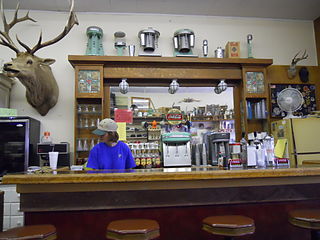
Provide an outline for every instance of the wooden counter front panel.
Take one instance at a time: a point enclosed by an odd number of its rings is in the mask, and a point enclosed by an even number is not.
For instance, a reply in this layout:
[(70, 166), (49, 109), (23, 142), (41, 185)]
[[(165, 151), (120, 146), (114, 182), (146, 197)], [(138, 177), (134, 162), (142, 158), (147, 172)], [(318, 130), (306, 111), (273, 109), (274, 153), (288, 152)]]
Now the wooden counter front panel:
[(26, 212), (57, 211), (94, 210), (133, 208), (168, 207), (195, 206), (204, 205), (232, 204), (247, 203), (275, 202), (286, 201), (295, 201), (315, 199), (320, 199), (320, 191), (314, 191), (320, 188), (320, 184), (300, 184), (298, 185), (259, 186), (240, 187), (208, 188), (189, 189), (147, 190), (104, 191), (90, 192), (67, 192), (35, 193), (22, 193), (20, 197), (21, 201), (20, 206), (21, 211)]
[(310, 231), (295, 227), (289, 224), (287, 215), (289, 210), (300, 208), (320, 208), (320, 203), (317, 199), (316, 201), (295, 201), (275, 203), (246, 204), (226, 205), (204, 206), (169, 207), (161, 208), (131, 209), (65, 212), (49, 212), (25, 213), (25, 225), (38, 224), (53, 224), (56, 226), (59, 240), (100, 240), (105, 239), (105, 233), (107, 224), (114, 220), (129, 218), (147, 218), (157, 220), (160, 226), (160, 240), (196, 240), (223, 239), (218, 236), (213, 237), (201, 230), (201, 223), (202, 219), (210, 215), (231, 214), (236, 214), (248, 216), (255, 220), (256, 230), (252, 236), (245, 237), (241, 237), (242, 240), (303, 240), (310, 239)]

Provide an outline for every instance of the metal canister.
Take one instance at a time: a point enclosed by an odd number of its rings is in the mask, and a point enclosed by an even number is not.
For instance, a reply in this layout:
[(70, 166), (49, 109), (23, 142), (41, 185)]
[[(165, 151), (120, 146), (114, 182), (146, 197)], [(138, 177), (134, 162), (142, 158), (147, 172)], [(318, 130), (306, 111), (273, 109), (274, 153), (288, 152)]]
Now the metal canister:
[(215, 53), (215, 58), (224, 58), (224, 49), (223, 49), (220, 47), (219, 47), (214, 51)]

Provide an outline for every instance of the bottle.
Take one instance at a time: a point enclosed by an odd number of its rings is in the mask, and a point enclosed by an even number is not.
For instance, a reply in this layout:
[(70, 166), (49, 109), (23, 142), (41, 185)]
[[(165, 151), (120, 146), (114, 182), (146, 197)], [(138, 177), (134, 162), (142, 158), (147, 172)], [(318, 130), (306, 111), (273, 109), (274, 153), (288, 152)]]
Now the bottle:
[(242, 135), (242, 139), (240, 140), (241, 152), (241, 162), (243, 166), (244, 169), (247, 169), (247, 165), (248, 161), (247, 156), (247, 146), (248, 144), (245, 138), (245, 134), (243, 131)]
[(42, 136), (41, 141), (41, 143), (46, 143), (47, 144), (52, 143), (52, 138), (50, 136), (50, 132), (44, 132), (44, 136)]
[(219, 169), (223, 169), (223, 157), (221, 152), (219, 152), (218, 155), (218, 165)]
[(263, 142), (264, 142), (264, 144), (266, 151), (266, 162), (267, 166), (271, 166), (270, 167), (274, 166), (274, 138), (271, 136), (266, 136)]

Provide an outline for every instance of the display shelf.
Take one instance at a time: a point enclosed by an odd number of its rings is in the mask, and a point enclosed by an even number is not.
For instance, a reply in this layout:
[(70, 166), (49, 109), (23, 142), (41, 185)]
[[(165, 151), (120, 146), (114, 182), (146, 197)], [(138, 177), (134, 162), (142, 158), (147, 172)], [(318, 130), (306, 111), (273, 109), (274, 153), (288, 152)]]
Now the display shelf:
[[(241, 111), (243, 103), (247, 97), (265, 97), (269, 102), (269, 98), (266, 83), (267, 81), (266, 68), (273, 63), (273, 59), (257, 59), (239, 58), (235, 59), (227, 58), (220, 59), (216, 58), (160, 57), (139, 57), (117, 56), (98, 56), (76, 55), (69, 55), (68, 60), (75, 69), (75, 95), (77, 103), (87, 104), (99, 102), (102, 110), (101, 119), (105, 117), (111, 117), (110, 88), (117, 85), (122, 78), (126, 78), (130, 79), (130, 86), (146, 86), (146, 83), (152, 86), (168, 86), (173, 78), (178, 78), (180, 84), (188, 87), (207, 86), (211, 86), (218, 83), (219, 79), (226, 79), (227, 83), (233, 85), (235, 90), (234, 99), (235, 128), (238, 140), (240, 140), (242, 131), (246, 132), (253, 127), (247, 122), (245, 110)], [(90, 81), (86, 81), (86, 76), (99, 76), (95, 78), (96, 82), (100, 84), (98, 93), (90, 91)], [(154, 120), (159, 121), (164, 119), (163, 115), (159, 116), (143, 117), (134, 117), (134, 121), (145, 121), (150, 122)], [(82, 116), (76, 113), (77, 111), (75, 106), (75, 139), (82, 134), (76, 127), (78, 123), (78, 119)], [(257, 91), (250, 89), (250, 82), (255, 81), (254, 79), (258, 79)], [(82, 88), (83, 81), (84, 79), (87, 85)], [(263, 81), (260, 80), (263, 74)], [(96, 90), (96, 85), (92, 85)], [(263, 94), (260, 90), (264, 89)]]
[(147, 139), (147, 137), (127, 137), (127, 140), (134, 139)]

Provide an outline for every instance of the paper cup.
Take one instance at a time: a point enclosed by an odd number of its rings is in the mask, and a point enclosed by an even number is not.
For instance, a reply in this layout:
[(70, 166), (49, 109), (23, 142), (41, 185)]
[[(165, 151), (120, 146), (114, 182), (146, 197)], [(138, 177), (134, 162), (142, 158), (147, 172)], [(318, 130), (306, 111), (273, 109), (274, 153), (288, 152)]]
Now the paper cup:
[(57, 169), (58, 156), (59, 152), (49, 152), (49, 160), (50, 168), (54, 170)]

